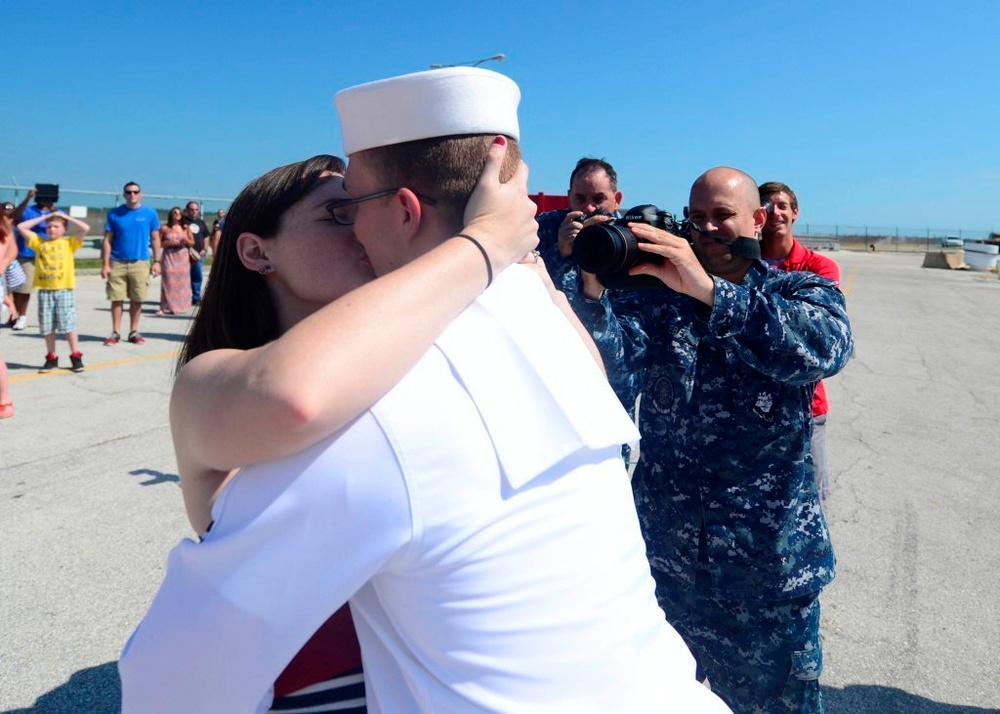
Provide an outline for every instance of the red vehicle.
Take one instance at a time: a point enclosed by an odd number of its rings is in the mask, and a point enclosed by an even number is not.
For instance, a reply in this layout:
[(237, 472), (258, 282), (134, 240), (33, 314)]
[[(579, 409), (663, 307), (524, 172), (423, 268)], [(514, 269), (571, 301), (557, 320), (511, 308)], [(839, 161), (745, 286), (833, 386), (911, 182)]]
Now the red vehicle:
[(529, 198), (534, 201), (537, 207), (536, 215), (549, 211), (556, 210), (565, 209), (569, 207), (569, 202), (568, 195), (548, 195), (540, 192), (536, 194), (530, 194)]

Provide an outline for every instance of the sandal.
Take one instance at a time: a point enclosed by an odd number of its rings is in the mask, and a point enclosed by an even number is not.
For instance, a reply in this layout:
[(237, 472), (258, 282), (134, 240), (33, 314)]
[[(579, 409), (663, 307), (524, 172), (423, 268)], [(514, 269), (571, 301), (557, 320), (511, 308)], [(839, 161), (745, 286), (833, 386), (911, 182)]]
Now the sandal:
[(12, 402), (0, 404), (0, 419), (3, 419), (13, 417), (15, 413)]

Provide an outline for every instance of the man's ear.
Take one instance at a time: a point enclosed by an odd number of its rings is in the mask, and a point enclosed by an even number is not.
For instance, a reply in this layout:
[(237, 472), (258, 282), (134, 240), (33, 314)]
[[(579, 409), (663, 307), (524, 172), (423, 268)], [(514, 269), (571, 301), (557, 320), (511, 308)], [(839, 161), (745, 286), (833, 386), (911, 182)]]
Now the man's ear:
[(419, 232), (424, 218), (423, 207), (417, 195), (411, 190), (407, 188), (400, 188), (395, 197), (394, 208), (399, 211), (399, 224), (403, 236), (409, 240), (413, 240)]
[(620, 208), (623, 195), (621, 191), (616, 191), (614, 196), (616, 205), (616, 210)]
[(238, 237), (236, 241), (238, 257), (246, 268), (259, 273), (262, 267), (271, 267), (267, 249), (267, 241), (256, 234), (249, 232), (243, 232)]
[(767, 210), (763, 207), (758, 207), (753, 213), (755, 238), (760, 235), (767, 220)]

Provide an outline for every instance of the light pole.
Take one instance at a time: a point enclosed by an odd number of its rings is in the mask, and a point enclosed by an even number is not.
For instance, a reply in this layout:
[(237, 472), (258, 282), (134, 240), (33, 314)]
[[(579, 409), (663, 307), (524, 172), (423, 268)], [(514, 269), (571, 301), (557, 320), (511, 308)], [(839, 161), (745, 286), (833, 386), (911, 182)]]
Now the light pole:
[(465, 66), (477, 67), (482, 64), (489, 61), (493, 61), (502, 62), (507, 56), (501, 52), (492, 56), (470, 61), (462, 62), (451, 64), (434, 64), (430, 65), (430, 69), (436, 69)]

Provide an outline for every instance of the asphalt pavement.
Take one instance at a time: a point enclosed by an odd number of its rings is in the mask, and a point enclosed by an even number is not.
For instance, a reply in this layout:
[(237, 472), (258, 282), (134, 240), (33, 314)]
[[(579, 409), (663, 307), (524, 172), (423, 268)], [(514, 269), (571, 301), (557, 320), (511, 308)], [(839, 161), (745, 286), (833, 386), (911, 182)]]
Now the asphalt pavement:
[[(827, 427), (833, 486), (827, 509), (838, 557), (838, 577), (822, 597), (825, 664), (823, 682), (828, 712), (932, 714), (1000, 713), (1000, 604), (1000, 491), (995, 484), (1000, 466), (1000, 282), (996, 274), (921, 269), (921, 253), (832, 253), (840, 265), (857, 342), (856, 356), (843, 373), (827, 382), (832, 409)], [(45, 351), (32, 304), (28, 331), (0, 331), (0, 355), (7, 361), (16, 416), (0, 422), (0, 674), (0, 712), (117, 712), (119, 687), (115, 665), (120, 650), (145, 611), (161, 579), (168, 549), (191, 533), (183, 513), (166, 415), (175, 355), (189, 323), (186, 317), (154, 317), (160, 283), (153, 281), (140, 326), (147, 344), (103, 346), (111, 325), (101, 277), (80, 274), (76, 293), (85, 372), (38, 373)], [(68, 368), (68, 346), (59, 340), (60, 365)]]

